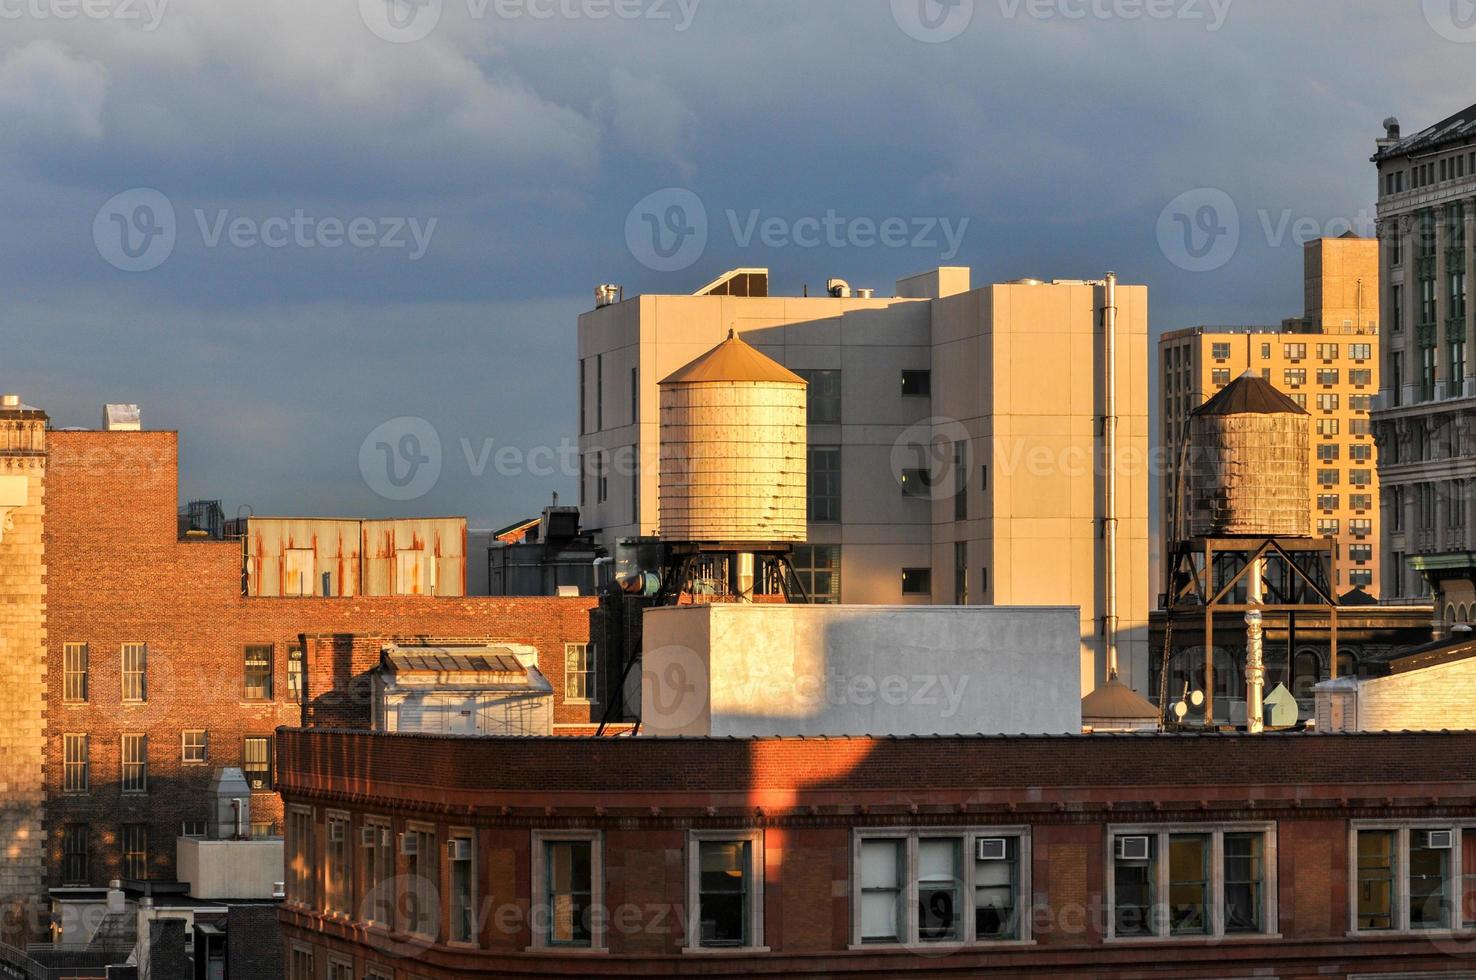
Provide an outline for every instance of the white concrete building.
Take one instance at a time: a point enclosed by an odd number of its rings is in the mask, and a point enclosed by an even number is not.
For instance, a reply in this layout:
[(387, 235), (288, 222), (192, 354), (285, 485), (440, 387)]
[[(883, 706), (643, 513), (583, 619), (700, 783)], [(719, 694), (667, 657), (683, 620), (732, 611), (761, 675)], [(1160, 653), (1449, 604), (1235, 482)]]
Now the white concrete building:
[(737, 737), (808, 736), (898, 736), (984, 734), (1068, 734), (1082, 731), (1081, 692), (1077, 679), (1079, 612), (1068, 607), (915, 607), (721, 603), (647, 610), (645, 614), (641, 712), (641, 735)]
[(1109, 590), (1106, 557), (1107, 513), (1105, 286), (1100, 283), (1027, 281), (972, 288), (967, 268), (942, 268), (898, 281), (894, 296), (884, 298), (838, 285), (831, 296), (769, 297), (767, 270), (737, 270), (693, 295), (644, 295), (603, 305), (579, 318), (582, 522), (622, 561), (626, 544), (658, 533), (657, 479), (660, 444), (658, 382), (723, 341), (729, 330), (808, 381), (808, 543), (797, 548), (796, 565), (807, 591), (822, 601), (861, 604), (1063, 605), (1079, 607), (1080, 685), (1087, 692), (1106, 677), (1106, 624), (1115, 598), (1120, 677), (1139, 691), (1149, 691), (1147, 621), (1151, 590), (1148, 571), (1148, 390), (1146, 286), (1116, 286), (1116, 572)]
[(1440, 641), (1408, 650), (1378, 665), (1381, 671), (1373, 676), (1341, 677), (1316, 684), (1316, 729), (1326, 732), (1361, 731), (1435, 731), (1476, 729), (1476, 646), (1468, 627), (1457, 627), (1452, 641)]

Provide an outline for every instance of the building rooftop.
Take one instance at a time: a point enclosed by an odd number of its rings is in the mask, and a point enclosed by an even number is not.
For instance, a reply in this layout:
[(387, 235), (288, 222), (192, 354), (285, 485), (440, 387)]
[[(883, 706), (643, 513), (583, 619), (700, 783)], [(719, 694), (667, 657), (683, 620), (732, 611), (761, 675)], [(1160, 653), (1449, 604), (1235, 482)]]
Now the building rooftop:
[(1377, 162), (1395, 157), (1431, 151), (1444, 146), (1476, 137), (1476, 105), (1471, 105), (1451, 115), (1414, 135), (1402, 138), (1390, 145), (1381, 147), (1370, 160)]

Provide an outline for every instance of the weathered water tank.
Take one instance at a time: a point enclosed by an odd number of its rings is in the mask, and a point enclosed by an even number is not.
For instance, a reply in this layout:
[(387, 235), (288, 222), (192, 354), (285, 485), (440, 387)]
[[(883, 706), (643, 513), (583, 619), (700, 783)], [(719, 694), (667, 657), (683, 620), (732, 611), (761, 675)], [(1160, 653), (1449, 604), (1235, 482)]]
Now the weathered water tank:
[(1299, 405), (1254, 372), (1247, 371), (1190, 414), (1189, 527), (1191, 536), (1270, 536), (1305, 537), (1311, 534), (1311, 508), (1309, 500), (1310, 415)]
[(659, 520), (661, 537), (668, 541), (703, 542), (804, 542), (807, 535), (806, 490), (807, 470), (806, 381), (751, 347), (731, 331), (727, 340), (660, 382), (660, 432)]

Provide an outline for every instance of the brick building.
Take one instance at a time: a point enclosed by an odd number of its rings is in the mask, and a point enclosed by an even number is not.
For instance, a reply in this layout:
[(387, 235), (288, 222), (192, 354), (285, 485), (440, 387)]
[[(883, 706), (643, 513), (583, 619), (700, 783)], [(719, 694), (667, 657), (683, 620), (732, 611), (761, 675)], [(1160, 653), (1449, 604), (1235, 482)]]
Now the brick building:
[(1093, 976), (1468, 976), (1476, 951), (1476, 735), (1451, 733), (775, 739), (469, 739), (322, 730), (282, 730), (281, 789), (287, 805), (288, 900), (282, 908), (288, 980), (486, 976)]
[[(385, 642), (507, 642), (535, 648), (555, 691), (554, 731), (584, 732), (603, 715), (601, 688), (609, 676), (587, 660), (591, 599), (438, 597), (419, 595), (260, 597), (244, 595), (241, 542), (180, 538), (177, 520), (178, 435), (160, 431), (47, 431), (45, 506), (28, 509), (10, 541), (0, 543), (0, 588), (21, 580), (9, 571), (33, 526), (45, 549), (45, 672), (17, 670), (13, 697), (44, 694), (45, 885), (100, 884), (115, 879), (171, 879), (177, 836), (200, 828), (206, 817), (205, 789), (217, 767), (242, 766), (252, 781), (251, 820), (254, 834), (280, 834), (282, 807), (274, 790), (275, 728), (330, 718), (335, 725), (369, 725), (368, 671), (376, 667)], [(592, 680), (595, 698), (565, 696), (566, 658), (571, 656), (580, 693)], [(43, 735), (39, 713), (31, 737)]]

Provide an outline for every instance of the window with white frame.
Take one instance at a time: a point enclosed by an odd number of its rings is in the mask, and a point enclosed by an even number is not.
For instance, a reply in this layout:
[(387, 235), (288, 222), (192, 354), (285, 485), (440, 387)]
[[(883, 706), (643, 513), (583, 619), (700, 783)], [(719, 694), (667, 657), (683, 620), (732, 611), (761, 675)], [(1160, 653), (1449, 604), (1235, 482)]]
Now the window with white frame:
[(352, 963), (330, 957), (327, 966), (327, 973), (326, 980), (354, 980), (354, 975)]
[(533, 836), (534, 886), (534, 943), (536, 947), (603, 948), (603, 936), (600, 931), (601, 917), (594, 913), (601, 901), (602, 865), (601, 837), (597, 831), (535, 832)]
[(351, 823), (348, 813), (328, 812), (325, 823), (325, 844), (324, 867), (325, 901), (326, 911), (346, 915), (351, 912), (352, 892), (351, 882), (353, 849), (350, 841)]
[(473, 944), (477, 941), (475, 918), (476, 901), (475, 850), (474, 837), (470, 831), (452, 833), (447, 843), (449, 870), (450, 902), (450, 942)]
[(368, 817), (359, 831), (361, 877), (364, 900), (360, 903), (364, 919), (373, 924), (385, 927), (393, 926), (394, 904), (394, 871), (393, 836), (389, 820), (382, 818)]
[(409, 883), (404, 910), (403, 931), (434, 937), (438, 934), (439, 853), (435, 831), (430, 826), (410, 826), (400, 837), (401, 854), (405, 860)]
[(316, 866), (316, 858), (314, 852), (314, 829), (312, 811), (305, 807), (290, 807), (287, 814), (287, 901), (296, 905), (311, 906), (313, 902), (313, 871)]
[(143, 702), (147, 700), (147, 646), (141, 643), (127, 643), (122, 646), (121, 657), (122, 700), (126, 702)]
[(86, 793), (89, 789), (89, 735), (83, 734), (63, 734), (64, 758), (64, 791), (68, 793)]
[(86, 643), (66, 643), (64, 647), (64, 701), (76, 703), (85, 702), (89, 700), (88, 683), (89, 679), (88, 660), (88, 647)]
[(181, 733), (181, 760), (183, 764), (205, 764), (208, 760), (208, 738), (206, 730), (186, 730)]
[(147, 735), (140, 733), (126, 733), (121, 736), (121, 790), (125, 793), (144, 793), (147, 789)]
[(294, 946), (290, 953), (288, 975), (287, 980), (316, 980), (313, 959), (313, 953), (310, 947), (300, 946)]
[(1109, 830), (1109, 938), (1188, 937), (1271, 933), (1275, 922), (1274, 838), (1270, 824), (1131, 828), (1114, 827)]
[(923, 830), (859, 831), (855, 837), (853, 888), (853, 937), (855, 945), (980, 943), (1028, 939), (1028, 917), (1020, 915), (1029, 893), (1029, 838), (1027, 829), (1016, 827)]
[(124, 878), (141, 881), (148, 879), (148, 825), (140, 823), (131, 823), (121, 825), (119, 837)]
[(1358, 821), (1351, 828), (1350, 875), (1355, 894), (1350, 908), (1354, 932), (1411, 932), (1471, 927), (1476, 913), (1462, 897), (1470, 893), (1473, 875), (1465, 873), (1466, 865), (1476, 853), (1476, 829), (1430, 823), (1398, 824)]
[(565, 643), (564, 702), (594, 702), (598, 700), (595, 685), (596, 681), (595, 648), (593, 644), (579, 643)]
[(761, 948), (763, 944), (763, 860), (761, 832), (694, 831), (688, 836), (688, 907), (691, 911), (687, 945), (691, 948)]

